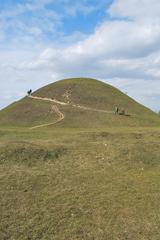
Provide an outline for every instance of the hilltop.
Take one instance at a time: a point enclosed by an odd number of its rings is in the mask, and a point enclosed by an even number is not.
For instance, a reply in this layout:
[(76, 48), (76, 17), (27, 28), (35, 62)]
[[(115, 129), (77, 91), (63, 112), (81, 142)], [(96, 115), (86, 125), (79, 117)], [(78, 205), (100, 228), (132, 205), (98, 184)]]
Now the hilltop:
[[(127, 126), (131, 127), (142, 126), (157, 126), (160, 122), (159, 117), (154, 113), (117, 89), (103, 82), (94, 79), (84, 78), (75, 78), (73, 79), (67, 79), (55, 82), (39, 89), (32, 94), (32, 98), (25, 97), (19, 101), (12, 104), (0, 112), (0, 125), (28, 127), (42, 126), (40, 125), (48, 126), (48, 125), (56, 127), (98, 127), (96, 128), (105, 127), (118, 127)], [(117, 115), (114, 114), (114, 110), (117, 105), (120, 111), (124, 108), (127, 116)]]

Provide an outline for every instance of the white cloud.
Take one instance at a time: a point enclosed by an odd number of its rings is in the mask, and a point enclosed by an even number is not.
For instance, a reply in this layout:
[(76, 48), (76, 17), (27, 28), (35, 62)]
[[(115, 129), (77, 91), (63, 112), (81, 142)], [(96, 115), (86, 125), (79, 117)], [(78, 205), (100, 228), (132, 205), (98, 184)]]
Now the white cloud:
[(113, 4), (111, 6), (109, 10), (109, 12), (111, 16), (120, 17), (128, 17), (134, 20), (139, 21), (141, 20), (146, 22), (147, 20), (150, 22), (154, 22), (160, 19), (160, 1), (156, 0), (115, 0)]
[(65, 7), (65, 12), (69, 15), (74, 16), (78, 13), (76, 12), (81, 12), (85, 15), (87, 15), (95, 10), (96, 8), (95, 6), (88, 4), (84, 1), (74, 1), (74, 4), (72, 1), (72, 3), (68, 5), (68, 3)]

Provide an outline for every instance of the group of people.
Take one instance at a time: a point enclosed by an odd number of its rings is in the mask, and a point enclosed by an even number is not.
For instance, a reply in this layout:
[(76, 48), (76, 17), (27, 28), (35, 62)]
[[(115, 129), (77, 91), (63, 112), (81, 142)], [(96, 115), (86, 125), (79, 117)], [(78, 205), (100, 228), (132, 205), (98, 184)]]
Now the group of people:
[(116, 105), (115, 110), (115, 114), (124, 115), (125, 115), (125, 110), (123, 109), (122, 108), (120, 112), (119, 106), (118, 108)]

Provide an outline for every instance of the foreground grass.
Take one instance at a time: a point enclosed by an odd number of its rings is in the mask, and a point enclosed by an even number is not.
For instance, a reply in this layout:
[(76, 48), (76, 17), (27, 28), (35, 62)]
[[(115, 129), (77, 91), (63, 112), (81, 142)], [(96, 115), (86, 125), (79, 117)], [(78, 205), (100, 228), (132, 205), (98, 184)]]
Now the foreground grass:
[(13, 129), (8, 130), (4, 129), (0, 129), (0, 198), (1, 207), (0, 234), (0, 239), (13, 239), (17, 240), (26, 239), (51, 239), (61, 240), (65, 239), (74, 240), (80, 239), (93, 240), (122, 240), (127, 239), (160, 240), (160, 235), (159, 231), (160, 225), (160, 211), (159, 207), (160, 195), (160, 150), (159, 145), (160, 133), (160, 129), (155, 128), (137, 129), (97, 129), (93, 131), (93, 129), (47, 129), (33, 131)]

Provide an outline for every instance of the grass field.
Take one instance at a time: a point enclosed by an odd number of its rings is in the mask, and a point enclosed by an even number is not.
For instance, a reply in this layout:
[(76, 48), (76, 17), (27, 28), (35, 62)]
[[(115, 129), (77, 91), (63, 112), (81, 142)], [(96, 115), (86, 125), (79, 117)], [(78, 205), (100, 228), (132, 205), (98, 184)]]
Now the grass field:
[(91, 240), (123, 240), (127, 239), (160, 240), (160, 210), (159, 206), (160, 198), (160, 128), (109, 128), (99, 129), (53, 128), (50, 127), (32, 131), (29, 131), (24, 128), (20, 128), (0, 129), (0, 198), (1, 208), (0, 212), (1, 216), (0, 225), (0, 239), (25, 240), (31, 239), (58, 240), (76, 240), (80, 239)]
[[(93, 79), (67, 79), (47, 86), (36, 91), (30, 99), (28, 96), (0, 111), (0, 240), (160, 240), (160, 210), (159, 206), (160, 198), (160, 117), (113, 87)], [(115, 105), (128, 111), (126, 115), (114, 114)], [(41, 128), (30, 129), (41, 124)], [(43, 126), (52, 123), (47, 127)], [(50, 98), (46, 102), (45, 98)]]

